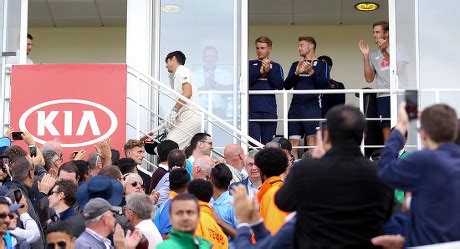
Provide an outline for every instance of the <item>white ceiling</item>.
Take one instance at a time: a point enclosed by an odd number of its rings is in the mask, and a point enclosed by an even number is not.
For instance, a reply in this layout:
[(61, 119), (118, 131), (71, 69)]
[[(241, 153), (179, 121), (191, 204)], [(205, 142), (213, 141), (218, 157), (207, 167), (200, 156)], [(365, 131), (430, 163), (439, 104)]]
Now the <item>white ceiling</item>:
[[(381, 6), (378, 10), (371, 12), (360, 12), (354, 9), (354, 5), (362, 1), (356, 0), (248, 0), (249, 4), (249, 25), (254, 26), (319, 25), (335, 25), (342, 24), (346, 25), (363, 24), (370, 24), (376, 21), (383, 20), (388, 20), (388, 0), (372, 0)], [(127, 0), (29, 0), (29, 26), (34, 27), (76, 27), (99, 26), (126, 26), (126, 6)], [(190, 1), (200, 1), (198, 0), (187, 0)]]

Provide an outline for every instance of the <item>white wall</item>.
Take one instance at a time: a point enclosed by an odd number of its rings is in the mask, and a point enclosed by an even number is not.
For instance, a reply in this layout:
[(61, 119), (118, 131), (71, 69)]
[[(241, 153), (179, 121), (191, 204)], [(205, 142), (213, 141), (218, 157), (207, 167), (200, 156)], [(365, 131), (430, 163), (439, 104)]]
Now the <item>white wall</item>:
[(34, 38), (34, 47), (29, 57), (36, 63), (125, 63), (126, 59), (126, 27), (88, 27), (86, 28), (29, 28), (29, 32)]
[[(316, 56), (327, 55), (331, 57), (333, 61), (333, 66), (331, 74), (332, 78), (345, 84), (345, 88), (361, 88), (369, 86), (373, 87), (375, 86), (366, 83), (363, 76), (363, 59), (358, 47), (358, 43), (360, 39), (364, 39), (371, 47), (375, 46), (372, 41), (372, 25), (338, 25), (330, 26), (253, 26), (249, 27), (249, 54), (250, 58), (255, 58), (255, 51), (254, 42), (257, 37), (262, 35), (267, 36), (273, 40), (273, 50), (271, 55), (271, 59), (281, 64), (283, 68), (286, 77), (292, 62), (300, 59), (297, 49), (298, 36), (310, 36), (314, 37), (317, 43)], [(351, 95), (347, 95), (347, 103), (358, 105), (357, 98)]]

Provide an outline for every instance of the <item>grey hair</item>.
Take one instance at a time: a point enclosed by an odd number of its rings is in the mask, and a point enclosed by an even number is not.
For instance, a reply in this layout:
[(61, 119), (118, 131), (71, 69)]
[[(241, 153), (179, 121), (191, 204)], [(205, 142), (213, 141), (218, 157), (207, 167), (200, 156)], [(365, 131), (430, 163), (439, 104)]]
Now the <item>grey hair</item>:
[(96, 166), (98, 155), (96, 151), (95, 151), (89, 156), (88, 161), (88, 166), (89, 170), (91, 170), (95, 168), (96, 168)]
[(197, 158), (194, 162), (194, 166), (195, 165), (200, 168), (200, 170), (204, 173), (208, 175), (211, 172), (213, 165), (208, 165), (205, 159), (201, 158)]
[(134, 193), (129, 194), (126, 198), (126, 208), (133, 211), (139, 218), (139, 219), (144, 220), (151, 219), (153, 210), (154, 208), (154, 204), (153, 202), (147, 194), (134, 192)]
[(44, 167), (48, 172), (51, 167), (55, 161), (59, 160), (61, 156), (60, 150), (60, 146), (61, 145), (56, 142), (46, 142), (41, 148), (41, 150), (45, 163)]
[(272, 141), (272, 142), (267, 143), (264, 148), (281, 148), (281, 144), (277, 142)]
[(100, 215), (96, 217), (85, 221), (85, 224), (94, 223), (96, 223), (100, 221), (104, 215), (112, 211), (108, 210), (110, 211), (107, 211)]
[(247, 155), (245, 157), (244, 161), (245, 165), (247, 163), (247, 159), (250, 158), (255, 158), (256, 154), (260, 151), (258, 150), (252, 150), (250, 151), (249, 151)]

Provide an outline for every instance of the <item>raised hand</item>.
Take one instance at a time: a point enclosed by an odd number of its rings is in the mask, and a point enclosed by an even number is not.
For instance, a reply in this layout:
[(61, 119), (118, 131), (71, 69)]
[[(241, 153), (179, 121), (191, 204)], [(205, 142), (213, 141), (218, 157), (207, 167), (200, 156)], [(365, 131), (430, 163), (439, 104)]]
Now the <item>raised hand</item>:
[(361, 52), (364, 56), (368, 56), (370, 51), (369, 47), (370, 46), (363, 41), (365, 40), (360, 40), (359, 43), (359, 47)]

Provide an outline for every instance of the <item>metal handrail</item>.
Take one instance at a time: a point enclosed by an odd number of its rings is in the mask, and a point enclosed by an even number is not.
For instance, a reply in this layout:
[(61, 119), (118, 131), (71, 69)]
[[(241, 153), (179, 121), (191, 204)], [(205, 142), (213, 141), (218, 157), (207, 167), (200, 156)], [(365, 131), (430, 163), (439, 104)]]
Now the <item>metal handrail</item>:
[[(234, 135), (233, 136), (238, 139), (243, 143), (251, 147), (258, 147), (262, 148), (264, 145), (259, 142), (248, 135), (243, 133), (239, 130), (235, 128), (220, 118), (189, 99), (178, 93), (172, 89), (168, 86), (148, 75), (141, 72), (132, 67), (127, 66), (128, 72), (138, 77), (140, 76), (146, 79), (151, 82), (141, 81), (149, 86), (154, 88), (160, 91), (164, 90), (170, 94), (171, 94), (185, 103), (191, 106), (192, 108), (187, 107), (194, 112), (196, 109), (198, 114), (204, 113), (208, 118), (208, 121), (230, 134), (228, 130), (246, 140), (250, 142), (247, 142), (239, 138)], [(255, 146), (251, 145), (250, 143), (254, 144)], [(209, 120), (210, 117), (213, 120)], [(153, 82), (154, 84), (149, 83)]]

